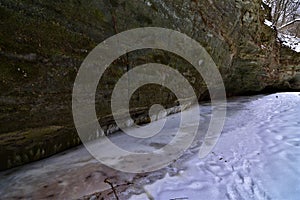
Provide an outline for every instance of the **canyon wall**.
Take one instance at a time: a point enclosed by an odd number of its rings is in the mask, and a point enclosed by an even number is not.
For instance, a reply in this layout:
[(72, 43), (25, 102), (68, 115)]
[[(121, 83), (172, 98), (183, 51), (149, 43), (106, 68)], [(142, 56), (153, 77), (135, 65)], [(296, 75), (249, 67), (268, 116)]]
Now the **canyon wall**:
[[(294, 86), (295, 68), (299, 67), (300, 59), (299, 54), (281, 45), (277, 38), (276, 30), (264, 24), (264, 20), (270, 18), (270, 9), (259, 0), (229, 0), (225, 1), (211, 0), (206, 1), (196, 0), (67, 0), (58, 1), (37, 0), (1, 0), (0, 7), (0, 116), (0, 170), (6, 169), (46, 157), (80, 144), (73, 122), (71, 106), (73, 83), (82, 61), (95, 46), (107, 38), (125, 30), (141, 27), (164, 27), (182, 32), (196, 40), (204, 47), (214, 60), (222, 75), (228, 96), (257, 93), (270, 89), (281, 91), (299, 87)], [(151, 62), (166, 64), (176, 69), (187, 78), (197, 94), (199, 101), (208, 99), (208, 93), (202, 78), (188, 62), (174, 54), (160, 50), (145, 49), (129, 53), (116, 60), (105, 73), (100, 81), (96, 99), (96, 108), (100, 123), (108, 134), (117, 129), (111, 116), (110, 101), (111, 93), (117, 80), (126, 72), (136, 66)], [(172, 108), (178, 104), (174, 95), (167, 88), (161, 88), (156, 85), (147, 85), (136, 92), (131, 99), (131, 114), (137, 124), (150, 122), (147, 113), (150, 104), (159, 103), (168, 108)]]

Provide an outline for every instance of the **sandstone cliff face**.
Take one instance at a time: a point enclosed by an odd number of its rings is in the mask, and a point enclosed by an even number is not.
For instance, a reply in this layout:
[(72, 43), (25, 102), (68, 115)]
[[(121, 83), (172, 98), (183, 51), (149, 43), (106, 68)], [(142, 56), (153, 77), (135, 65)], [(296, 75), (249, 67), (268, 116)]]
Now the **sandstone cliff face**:
[[(15, 1), (9, 0), (2, 0), (0, 4), (0, 62), (0, 120), (0, 169), (5, 169), (45, 157), (79, 144), (80, 142), (73, 124), (71, 108), (71, 95), (73, 83), (81, 63), (88, 53), (99, 43), (105, 39), (119, 32), (134, 28), (152, 26), (170, 28), (184, 33), (198, 41), (205, 48), (215, 61), (224, 79), (228, 95), (235, 95), (261, 91), (268, 87), (285, 89), (290, 86), (289, 82), (295, 75), (291, 69), (299, 64), (299, 54), (281, 46), (276, 38), (276, 31), (264, 24), (264, 19), (269, 17), (271, 11), (258, 0), (249, 1), (241, 0), (216, 1), (184, 0), (74, 0), (55, 1), (39, 0), (34, 1), (22, 0)], [(127, 71), (133, 67), (144, 63), (153, 62), (167, 64), (179, 70), (193, 85), (200, 100), (207, 98), (207, 91), (201, 78), (187, 62), (173, 54), (157, 50), (146, 50), (130, 53), (122, 57), (113, 64), (99, 83), (99, 91), (97, 95), (97, 109), (100, 122), (108, 132), (114, 129), (113, 121), (110, 115), (110, 95), (116, 81)], [(147, 89), (148, 95), (139, 90), (132, 98), (132, 114), (138, 124), (150, 120), (145, 112), (152, 103), (161, 103), (168, 107), (174, 107), (177, 103), (175, 97), (166, 90), (150, 84)]]

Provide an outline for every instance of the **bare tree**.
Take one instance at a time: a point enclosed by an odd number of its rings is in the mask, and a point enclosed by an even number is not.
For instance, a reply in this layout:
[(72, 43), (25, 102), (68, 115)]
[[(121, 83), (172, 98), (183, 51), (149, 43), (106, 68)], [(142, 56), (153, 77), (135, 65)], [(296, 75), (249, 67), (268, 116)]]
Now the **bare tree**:
[(287, 24), (300, 18), (300, 1), (298, 0), (264, 0), (264, 2), (272, 8), (272, 19), (273, 25), (275, 25), (278, 29), (286, 24)]

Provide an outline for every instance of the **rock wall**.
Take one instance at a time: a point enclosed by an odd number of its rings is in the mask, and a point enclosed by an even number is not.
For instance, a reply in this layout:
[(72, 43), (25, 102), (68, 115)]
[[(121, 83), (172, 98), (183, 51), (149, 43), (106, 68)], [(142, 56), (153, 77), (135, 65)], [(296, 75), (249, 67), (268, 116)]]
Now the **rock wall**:
[[(1, 0), (0, 5), (0, 113), (0, 170), (6, 169), (49, 156), (79, 144), (80, 142), (73, 124), (71, 108), (71, 95), (73, 83), (81, 63), (86, 56), (96, 45), (114, 34), (133, 28), (152, 26), (170, 28), (184, 33), (198, 41), (210, 54), (219, 68), (224, 80), (227, 92), (229, 96), (261, 91), (269, 87), (277, 89), (288, 89), (295, 73), (290, 73), (291, 69), (299, 65), (299, 54), (281, 46), (277, 39), (275, 30), (265, 25), (263, 20), (270, 17), (270, 9), (259, 0), (248, 1), (244, 0), (230, 0), (226, 1), (210, 0), (206, 1), (196, 0), (69, 0), (58, 1), (37, 0)], [(107, 134), (117, 129), (111, 116), (110, 103), (111, 92), (116, 82), (125, 72), (138, 65), (150, 62), (156, 62), (170, 65), (180, 71), (190, 82), (193, 86), (200, 100), (207, 99), (207, 90), (200, 75), (185, 61), (177, 56), (170, 53), (158, 50), (143, 50), (130, 53), (115, 61), (100, 81), (96, 99), (96, 106), (100, 124), (107, 130)], [(177, 105), (176, 98), (165, 88), (161, 88), (156, 85), (147, 85), (136, 92), (131, 99), (132, 116), (138, 124), (148, 122), (147, 108), (154, 103), (164, 104), (167, 109)], [(148, 94), (142, 93), (147, 88)]]

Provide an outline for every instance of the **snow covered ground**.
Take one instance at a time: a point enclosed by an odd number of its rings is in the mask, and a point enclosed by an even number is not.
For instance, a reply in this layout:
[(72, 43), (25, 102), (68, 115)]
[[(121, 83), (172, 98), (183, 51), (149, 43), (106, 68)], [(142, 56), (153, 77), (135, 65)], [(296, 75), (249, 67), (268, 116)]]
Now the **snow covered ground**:
[[(134, 185), (129, 185), (119, 192), (120, 199), (143, 200), (149, 199), (162, 200), (174, 199), (179, 200), (191, 200), (208, 199), (212, 200), (227, 199), (239, 200), (244, 199), (272, 200), (277, 199), (290, 200), (299, 199), (300, 191), (300, 93), (279, 93), (281, 94), (263, 95), (248, 97), (240, 97), (229, 100), (226, 122), (223, 132), (214, 150), (204, 159), (198, 159), (199, 140), (195, 140), (194, 145), (179, 159), (169, 166), (159, 171), (140, 175), (130, 174), (115, 171), (100, 164), (90, 156), (82, 146), (47, 159), (8, 171), (0, 173), (0, 199), (16, 199), (20, 198), (33, 199), (73, 199), (89, 194), (110, 189), (109, 185), (103, 182), (108, 177), (120, 183), (130, 182)], [(116, 134), (111, 138), (115, 143), (129, 150), (137, 150), (141, 149), (149, 151), (160, 148), (172, 138), (172, 134), (155, 137), (148, 141), (140, 140), (135, 142), (121, 134)], [(201, 131), (206, 129), (207, 121), (210, 117), (211, 108), (209, 104), (202, 104), (200, 108), (201, 112)], [(170, 122), (166, 128), (172, 133), (180, 118), (180, 113), (167, 117)], [(104, 199), (114, 199), (113, 195)]]
[(145, 199), (183, 199), (193, 200), (202, 199), (232, 199), (236, 200), (247, 199), (256, 199), (260, 200), (264, 199), (293, 200), (299, 199), (300, 195), (300, 93), (284, 93), (266, 96), (250, 102), (245, 103), (245, 107), (241, 107), (241, 111), (229, 117), (223, 133), (217, 145), (214, 150), (209, 156), (202, 160), (198, 159), (197, 154), (195, 154), (183, 164), (183, 169), (176, 176), (170, 177), (167, 173), (164, 178), (153, 183), (144, 186), (146, 193), (140, 195), (132, 196), (130, 200)]
[(300, 38), (299, 38), (295, 36), (290, 35), (281, 33), (278, 33), (278, 38), (284, 43), (282, 44), (291, 48), (291, 49), (297, 52), (300, 52)]

